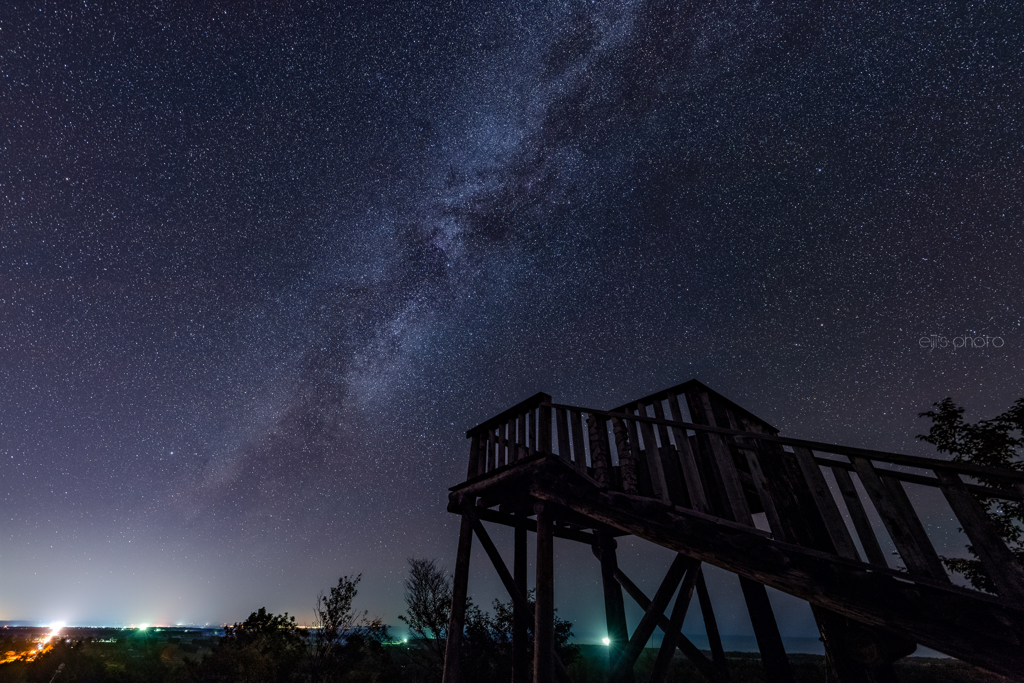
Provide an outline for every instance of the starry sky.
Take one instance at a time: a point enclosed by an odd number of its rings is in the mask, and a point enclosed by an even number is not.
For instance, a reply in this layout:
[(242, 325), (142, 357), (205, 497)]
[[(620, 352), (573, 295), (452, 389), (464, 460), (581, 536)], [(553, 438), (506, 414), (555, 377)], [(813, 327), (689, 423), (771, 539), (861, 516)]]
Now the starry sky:
[[(435, 557), (452, 566), (459, 524), (445, 509), (448, 488), (465, 477), (468, 428), (539, 390), (567, 403), (607, 409), (695, 376), (793, 436), (925, 455), (919, 412), (948, 395), (967, 408), (968, 420), (993, 417), (1024, 393), (1024, 129), (1024, 12), (1009, 2), (853, 3), (735, 1), (385, 2), (130, 2), (14, 0), (0, 7), (0, 618), (73, 623), (232, 623), (262, 605), (309, 619), (314, 598), (344, 574), (363, 573), (357, 605), (396, 624), (407, 557)], [(598, 569), (588, 550), (558, 545), (556, 602), (583, 639), (603, 636)], [(652, 593), (669, 555), (627, 542), (620, 561)], [(479, 553), (470, 589), (484, 605), (501, 589)], [(724, 632), (749, 629), (721, 577)], [(778, 601), (784, 632), (805, 633), (808, 614)], [(1001, 344), (954, 349), (951, 341), (964, 334), (997, 336)], [(947, 337), (947, 348), (921, 346), (929, 334)]]

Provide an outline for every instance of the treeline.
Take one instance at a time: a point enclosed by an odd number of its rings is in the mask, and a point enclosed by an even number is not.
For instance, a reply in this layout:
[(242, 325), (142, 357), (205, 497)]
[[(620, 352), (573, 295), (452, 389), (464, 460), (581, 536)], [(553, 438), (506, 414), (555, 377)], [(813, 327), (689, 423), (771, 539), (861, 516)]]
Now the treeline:
[[(143, 683), (438, 683), (443, 671), (451, 593), (451, 577), (432, 560), (410, 559), (409, 575), (404, 583), (406, 610), (399, 618), (407, 627), (411, 637), (398, 640), (383, 622), (353, 608), (360, 576), (341, 576), (336, 586), (317, 596), (312, 625), (301, 629), (292, 615), (271, 613), (261, 607), (246, 619), (226, 628), (224, 636), (211, 642), (161, 638), (156, 632), (135, 632), (115, 643), (80, 640), (59, 643), (33, 661), (21, 661), (0, 665), (0, 680), (4, 683), (38, 682)], [(468, 605), (462, 657), (464, 678), (474, 681), (511, 680), (512, 605), (495, 600), (489, 612), (472, 603)], [(556, 619), (556, 649), (566, 664), (578, 657), (578, 647), (569, 644), (572, 624)]]

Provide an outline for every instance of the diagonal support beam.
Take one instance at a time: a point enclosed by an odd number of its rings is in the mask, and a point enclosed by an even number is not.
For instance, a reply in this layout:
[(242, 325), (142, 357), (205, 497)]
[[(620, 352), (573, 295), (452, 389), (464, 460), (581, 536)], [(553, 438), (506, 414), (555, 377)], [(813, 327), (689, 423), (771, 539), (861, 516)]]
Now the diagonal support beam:
[(697, 580), (701, 573), (700, 561), (696, 561), (689, 568), (680, 588), (669, 621), (669, 628), (665, 633), (660, 650), (647, 683), (661, 683), (664, 679), (676, 650), (676, 644), (681, 634), (682, 625), (689, 607)]
[[(724, 653), (721, 668), (710, 660), (684, 635), (680, 634), (677, 643), (677, 647), (697, 668), (706, 678), (717, 683), (728, 683), (730, 679), (725, 668)], [(615, 579), (638, 605), (645, 611), (649, 609), (651, 601), (643, 592), (621, 569), (616, 569)], [(662, 616), (658, 622), (658, 626), (665, 632), (669, 631), (670, 625), (669, 619)], [(702, 581), (703, 574), (698, 582), (698, 587)]]
[(703, 570), (698, 578), (696, 589), (708, 640), (713, 662), (722, 672), (727, 672), (727, 664), (722, 643), (709, 593), (707, 588)]
[(677, 554), (640, 622), (622, 653), (610, 677), (610, 681), (620, 681), (633, 666), (659, 622), (659, 617), (664, 620), (664, 611), (686, 573), (700, 565), (696, 561), (681, 554)]
[[(516, 609), (521, 610), (532, 620), (534, 616), (534, 610), (520, 590), (495, 545), (480, 520), (474, 505), (466, 503), (462, 505), (463, 515), (469, 520), (476, 535), (498, 574)], [(564, 681), (571, 681), (568, 671), (558, 655), (553, 654), (556, 672), (559, 678)]]

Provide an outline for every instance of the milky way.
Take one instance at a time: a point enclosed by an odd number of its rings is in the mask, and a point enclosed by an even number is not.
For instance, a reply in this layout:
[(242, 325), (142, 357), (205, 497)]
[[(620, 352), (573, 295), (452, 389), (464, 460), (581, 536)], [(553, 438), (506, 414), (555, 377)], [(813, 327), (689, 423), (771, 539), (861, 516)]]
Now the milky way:
[[(316, 594), (343, 573), (364, 572), (364, 606), (393, 621), (400, 610), (405, 557), (452, 558), (456, 530), (444, 509), (447, 491), (465, 472), (465, 429), (540, 389), (568, 403), (606, 408), (695, 376), (795, 436), (924, 454), (917, 413), (951, 395), (977, 420), (1005, 410), (1022, 392), (1024, 93), (1020, 71), (1024, 17), (1005, 3), (951, 3), (929, 8), (636, 1), (333, 5), (326, 3), (9, 4), (0, 11), (0, 483), (2, 518), (0, 620), (220, 622), (238, 620), (261, 605), (306, 615)], [(596, 575), (588, 573), (558, 596), (580, 635), (595, 637)], [(998, 335), (1001, 348), (922, 349), (921, 336)], [(641, 576), (652, 555), (628, 552)], [(494, 585), (479, 579), (482, 603)]]

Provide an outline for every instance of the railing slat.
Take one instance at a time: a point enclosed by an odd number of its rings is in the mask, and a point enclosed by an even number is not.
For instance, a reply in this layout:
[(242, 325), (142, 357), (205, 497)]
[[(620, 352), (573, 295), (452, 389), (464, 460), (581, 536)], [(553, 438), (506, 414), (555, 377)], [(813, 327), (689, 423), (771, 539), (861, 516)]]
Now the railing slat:
[(500, 435), (501, 429), (499, 425), (498, 427), (494, 427), (489, 430), (490, 441), (491, 441), (490, 452), (491, 470), (497, 469), (500, 465), (499, 456), (500, 458)]
[(753, 446), (736, 443), (737, 446), (745, 456), (749, 470), (770, 528), (775, 538), (781, 540), (787, 540), (783, 525), (772, 496), (770, 488), (760, 464), (757, 451)]
[(1020, 606), (1024, 606), (1024, 570), (998, 533), (991, 519), (980, 502), (969, 493), (958, 475), (954, 473), (939, 471), (937, 475), (943, 483), (942, 491), (970, 540), (975, 554), (979, 557), (985, 570), (999, 594)]
[(587, 420), (592, 464), (594, 471), (594, 478), (599, 485), (607, 487), (611, 485), (611, 463), (608, 451), (607, 432), (605, 418), (590, 413)]
[[(712, 451), (713, 459), (722, 480), (731, 514), (734, 521), (750, 526), (754, 526), (750, 510), (739, 477), (731, 451), (722, 435), (709, 432), (705, 434)], [(692, 418), (697, 422), (714, 426), (715, 418), (708, 394), (702, 391), (696, 391), (687, 395)]]
[(520, 413), (516, 419), (518, 432), (516, 454), (516, 460), (522, 459), (529, 454), (527, 432), (527, 413)]
[(636, 456), (635, 451), (629, 442), (627, 429), (620, 418), (612, 418), (613, 431), (620, 464), (620, 477), (622, 482), (623, 490), (628, 493), (638, 493)]
[[(659, 453), (665, 477), (667, 491), (672, 502), (679, 505), (690, 505), (689, 497), (682, 481), (681, 471), (678, 466), (678, 455), (673, 448), (669, 436), (667, 427), (663, 424), (659, 424), (657, 428), (660, 441)], [(664, 421), (665, 417), (662, 400), (658, 400), (653, 403), (654, 414), (657, 419)]]
[[(684, 482), (693, 509), (707, 513), (709, 509), (697, 463), (685, 429), (673, 425), (673, 435), (676, 442), (677, 452)], [(674, 422), (682, 422), (681, 411), (677, 396), (671, 393), (668, 398), (671, 417)]]
[(901, 483), (895, 479), (887, 477), (883, 479), (869, 460), (852, 456), (851, 461), (866, 491), (909, 571), (924, 574), (938, 580), (950, 581), (941, 562)]
[[(640, 422), (639, 427), (641, 431), (644, 443), (644, 450), (655, 494), (663, 501), (671, 503), (667, 480), (661, 455), (656, 442), (653, 430), (650, 424), (646, 422)], [(642, 404), (637, 404), (638, 414), (646, 416), (646, 406)]]
[(888, 564), (882, 551), (863, 504), (847, 469), (840, 467), (831, 467), (833, 473), (842, 496), (869, 563), (888, 568)]
[(573, 441), (575, 464), (576, 469), (584, 474), (587, 470), (586, 455), (582, 426), (582, 414), (578, 411), (570, 411), (572, 435)]
[(537, 408), (538, 416), (538, 450), (543, 453), (552, 453), (552, 409), (548, 406), (542, 405)]
[(821, 470), (819, 465), (815, 461), (812, 452), (803, 448), (795, 448), (793, 454), (801, 470), (810, 490), (815, 503), (838, 554), (843, 557), (856, 560), (860, 559), (857, 549)]
[(500, 467), (506, 464), (506, 448), (509, 441), (507, 437), (507, 423), (504, 423), (498, 426), (498, 443), (497, 466)]
[(467, 474), (467, 480), (471, 479), (481, 474), (480, 467), (481, 435), (473, 435), (471, 439), (470, 456)]
[(559, 457), (567, 461), (571, 461), (570, 446), (570, 442), (568, 430), (567, 411), (562, 408), (556, 409), (557, 431), (557, 436), (559, 452)]
[(529, 446), (528, 453), (530, 457), (534, 456), (537, 451), (537, 439), (536, 416), (537, 409), (531, 409), (527, 414), (527, 420), (529, 435)]
[(507, 461), (510, 465), (516, 462), (518, 449), (517, 444), (517, 435), (516, 431), (517, 427), (517, 421), (514, 416), (507, 421), (508, 441), (508, 446)]

